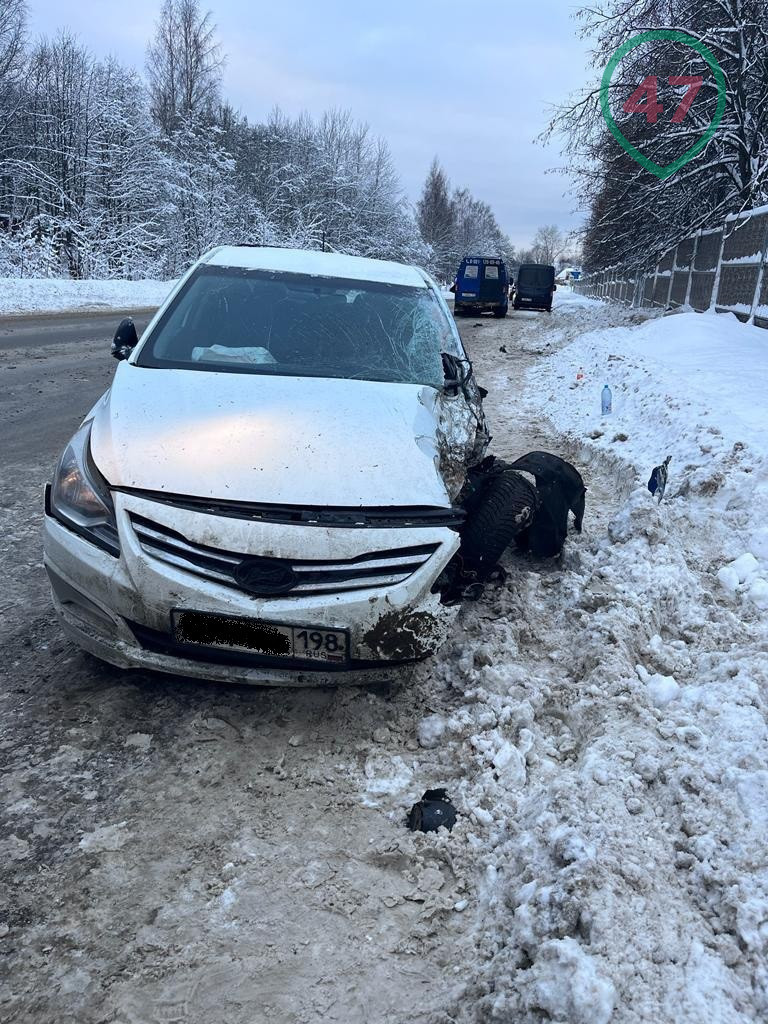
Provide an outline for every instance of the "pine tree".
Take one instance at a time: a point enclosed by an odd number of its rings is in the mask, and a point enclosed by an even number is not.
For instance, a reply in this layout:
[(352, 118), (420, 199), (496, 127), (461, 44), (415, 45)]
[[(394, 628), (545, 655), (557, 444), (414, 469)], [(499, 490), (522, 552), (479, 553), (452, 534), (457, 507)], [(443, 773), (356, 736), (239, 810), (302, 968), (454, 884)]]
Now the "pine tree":
[(432, 161), (420, 198), (417, 203), (417, 221), (422, 240), (430, 247), (429, 265), (438, 278), (445, 280), (451, 277), (455, 269), (455, 249), (456, 219), (454, 207), (450, 198), (450, 184), (436, 157)]

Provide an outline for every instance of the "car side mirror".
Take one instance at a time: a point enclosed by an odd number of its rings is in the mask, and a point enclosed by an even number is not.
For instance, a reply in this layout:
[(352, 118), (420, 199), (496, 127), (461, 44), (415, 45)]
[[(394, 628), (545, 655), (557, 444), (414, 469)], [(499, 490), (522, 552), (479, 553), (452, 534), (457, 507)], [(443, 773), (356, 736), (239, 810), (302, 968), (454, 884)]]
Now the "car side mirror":
[(111, 353), (113, 357), (119, 360), (126, 360), (138, 342), (138, 338), (134, 322), (131, 318), (124, 318), (118, 326), (114, 336), (111, 349)]
[(460, 391), (464, 390), (473, 373), (471, 363), (451, 354), (443, 352), (441, 354), (443, 366), (444, 378), (443, 391), (450, 395), (458, 395)]

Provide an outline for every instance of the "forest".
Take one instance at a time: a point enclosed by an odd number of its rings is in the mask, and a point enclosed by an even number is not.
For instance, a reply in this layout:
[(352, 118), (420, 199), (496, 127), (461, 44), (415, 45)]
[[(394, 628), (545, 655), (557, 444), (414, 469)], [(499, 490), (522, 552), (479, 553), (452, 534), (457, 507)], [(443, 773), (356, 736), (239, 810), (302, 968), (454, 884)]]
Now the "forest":
[(49, 38), (29, 39), (25, 0), (0, 0), (0, 277), (174, 278), (214, 244), (244, 242), (329, 250), (421, 264), (448, 280), (465, 251), (512, 257), (513, 250), (489, 206), (461, 187), (446, 194), (448, 230), (442, 225), (437, 239), (430, 229), (429, 179), (421, 202), (415, 207), (405, 198), (388, 144), (347, 111), (334, 109), (319, 116), (287, 116), (276, 106), (264, 122), (253, 122), (227, 102), (221, 85), (225, 59), (211, 14), (195, 0), (163, 0), (142, 72), (112, 59), (97, 59), (65, 27)]

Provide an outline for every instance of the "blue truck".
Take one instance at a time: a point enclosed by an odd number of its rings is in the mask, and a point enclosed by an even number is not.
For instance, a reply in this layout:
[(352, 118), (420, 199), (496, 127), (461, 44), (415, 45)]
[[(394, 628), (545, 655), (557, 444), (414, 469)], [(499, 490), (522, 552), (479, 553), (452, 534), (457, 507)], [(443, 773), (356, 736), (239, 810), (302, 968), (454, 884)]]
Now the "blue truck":
[(460, 264), (452, 290), (454, 294), (454, 315), (478, 314), (484, 312), (491, 312), (498, 318), (507, 316), (509, 297), (509, 276), (504, 260), (496, 257), (465, 257)]

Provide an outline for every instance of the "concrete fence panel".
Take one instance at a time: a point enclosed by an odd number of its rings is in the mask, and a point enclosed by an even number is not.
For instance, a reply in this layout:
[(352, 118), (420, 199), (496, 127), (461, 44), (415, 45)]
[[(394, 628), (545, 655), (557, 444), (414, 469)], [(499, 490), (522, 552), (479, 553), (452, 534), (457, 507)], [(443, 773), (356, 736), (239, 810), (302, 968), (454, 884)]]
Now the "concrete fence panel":
[(751, 313), (753, 301), (755, 294), (760, 268), (760, 264), (724, 264), (721, 269), (721, 273), (716, 301), (717, 307), (727, 309), (747, 315)]
[(692, 276), (690, 299), (690, 304), (692, 308), (698, 311), (703, 312), (709, 309), (711, 303), (712, 291), (715, 279), (715, 271), (710, 272), (694, 272)]
[(764, 327), (768, 327), (768, 268), (766, 268), (762, 279), (760, 291), (755, 311), (755, 322)]
[(726, 225), (727, 236), (723, 248), (723, 261), (727, 263), (736, 260), (759, 263), (765, 247), (766, 235), (768, 228), (768, 215), (763, 214), (732, 222)]
[(672, 249), (663, 255), (659, 263), (659, 272), (662, 273), (673, 271), (676, 249)]
[(660, 274), (656, 277), (653, 290), (652, 301), (653, 307), (666, 308), (670, 282), (670, 273), (664, 274)]
[(688, 270), (692, 264), (694, 254), (695, 242), (695, 238), (692, 236), (680, 242), (677, 248), (676, 265), (676, 270)]
[(694, 265), (695, 271), (714, 271), (718, 264), (721, 248), (723, 232), (722, 228), (711, 232), (703, 233), (699, 239)]
[(672, 285), (670, 295), (670, 306), (674, 308), (683, 305), (686, 299), (690, 270), (676, 270), (673, 276)]

